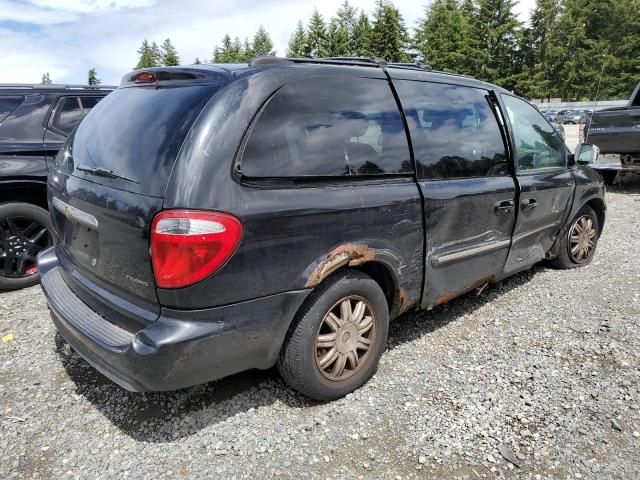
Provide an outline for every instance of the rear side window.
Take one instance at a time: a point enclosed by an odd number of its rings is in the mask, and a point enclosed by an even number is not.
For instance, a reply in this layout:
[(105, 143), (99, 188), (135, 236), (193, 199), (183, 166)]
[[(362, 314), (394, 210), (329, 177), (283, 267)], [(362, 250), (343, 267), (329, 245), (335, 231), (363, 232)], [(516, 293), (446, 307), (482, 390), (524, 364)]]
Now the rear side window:
[(0, 123), (14, 110), (21, 104), (24, 99), (24, 96), (0, 96)]
[(55, 114), (53, 121), (53, 127), (67, 135), (75, 128), (82, 119), (103, 97), (65, 97), (61, 99)]
[(67, 135), (75, 128), (82, 118), (82, 106), (78, 97), (66, 97), (61, 100), (61, 102), (56, 112), (53, 124), (54, 127)]
[(399, 110), (386, 80), (338, 77), (316, 77), (291, 82), (277, 91), (260, 113), (249, 135), (244, 150), (241, 163), (242, 175), (249, 177), (325, 177), (397, 174), (413, 172), (406, 136)]
[(398, 80), (394, 81), (406, 115), (410, 131), (419, 178), (429, 180), (495, 176), (503, 176), (509, 173), (506, 150), (500, 129), (491, 105), (487, 91), (474, 88), (426, 82)]

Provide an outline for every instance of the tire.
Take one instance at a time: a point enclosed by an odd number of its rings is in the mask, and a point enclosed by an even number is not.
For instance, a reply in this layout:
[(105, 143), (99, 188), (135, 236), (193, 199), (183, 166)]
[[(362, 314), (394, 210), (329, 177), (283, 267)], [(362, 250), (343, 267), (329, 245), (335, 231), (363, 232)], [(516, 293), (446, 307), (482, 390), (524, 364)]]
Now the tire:
[[(563, 269), (567, 269), (585, 266), (591, 263), (596, 249), (600, 233), (600, 229), (597, 216), (591, 206), (585, 205), (580, 210), (573, 219), (560, 241), (560, 247), (557, 257), (550, 261), (553, 267)], [(579, 253), (572, 253), (575, 243), (572, 246), (572, 239), (580, 235), (578, 230), (584, 231), (584, 225), (589, 225), (593, 232), (582, 237), (586, 241), (586, 236), (591, 235), (592, 246), (589, 246), (586, 254), (578, 248)], [(576, 225), (583, 225), (582, 229)]]
[[(310, 398), (321, 401), (328, 401), (343, 397), (366, 383), (376, 370), (380, 358), (385, 349), (388, 331), (389, 313), (387, 301), (381, 288), (372, 278), (358, 271), (348, 269), (335, 273), (314, 290), (298, 312), (288, 332), (281, 350), (277, 365), (281, 375), (289, 386)], [(343, 318), (353, 318), (343, 310), (345, 301), (349, 303), (349, 308), (361, 321), (345, 322)], [(365, 352), (359, 347), (363, 338), (371, 342)], [(328, 361), (323, 369), (320, 365), (321, 359)], [(328, 340), (333, 335), (336, 340)], [(334, 361), (329, 360), (337, 355)]]
[[(52, 226), (48, 211), (31, 203), (14, 203), (0, 204), (0, 291), (14, 290), (36, 285), (39, 281), (39, 275), (35, 269), (35, 258), (39, 252), (52, 244), (50, 233)], [(15, 242), (19, 242), (19, 248), (25, 249), (22, 253), (24, 257), (23, 264), (24, 276), (20, 276), (17, 265), (18, 260), (13, 257), (7, 257), (10, 251), (15, 249)], [(33, 229), (25, 229), (23, 233), (20, 228), (34, 225)], [(37, 237), (36, 241), (31, 242), (29, 240)], [(8, 222), (12, 222), (12, 228)], [(43, 228), (47, 231), (42, 233)]]

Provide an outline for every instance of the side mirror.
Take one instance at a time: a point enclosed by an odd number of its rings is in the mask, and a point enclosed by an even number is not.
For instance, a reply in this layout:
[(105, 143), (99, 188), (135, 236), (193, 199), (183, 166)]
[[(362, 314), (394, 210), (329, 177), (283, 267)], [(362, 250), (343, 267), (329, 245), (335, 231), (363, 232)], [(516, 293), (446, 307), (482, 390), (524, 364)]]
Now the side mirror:
[(589, 144), (579, 144), (576, 150), (575, 157), (577, 163), (583, 165), (588, 165), (593, 163), (597, 163), (600, 155), (600, 150), (598, 146)]

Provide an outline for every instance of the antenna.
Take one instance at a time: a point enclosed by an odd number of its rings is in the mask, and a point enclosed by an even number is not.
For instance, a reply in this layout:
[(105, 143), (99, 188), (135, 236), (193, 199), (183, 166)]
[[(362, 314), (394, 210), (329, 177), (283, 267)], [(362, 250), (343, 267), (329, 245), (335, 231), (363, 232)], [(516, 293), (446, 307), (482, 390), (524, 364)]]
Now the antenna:
[[(604, 59), (604, 55), (603, 53), (603, 58), (601, 70), (598, 82), (594, 101), (594, 105), (591, 117), (589, 117), (589, 123), (591, 123), (594, 114), (597, 107), (599, 91), (603, 74), (605, 65)], [(587, 143), (589, 134), (590, 132), (590, 128), (587, 128), (587, 132), (585, 136), (584, 143)]]

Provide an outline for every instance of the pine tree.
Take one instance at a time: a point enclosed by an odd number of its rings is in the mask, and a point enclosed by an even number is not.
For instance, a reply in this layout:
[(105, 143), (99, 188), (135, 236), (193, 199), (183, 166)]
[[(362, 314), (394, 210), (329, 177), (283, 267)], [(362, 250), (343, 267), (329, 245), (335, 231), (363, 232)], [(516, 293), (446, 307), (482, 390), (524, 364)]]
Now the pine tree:
[(233, 49), (231, 37), (226, 33), (222, 40), (222, 46), (214, 48), (213, 59), (214, 63), (232, 63), (235, 61), (232, 55), (232, 49)]
[(470, 73), (468, 58), (470, 53), (469, 32), (470, 28), (456, 0), (436, 0), (427, 8), (426, 16), (417, 27), (414, 41), (415, 46), (424, 60), (435, 69), (460, 73)]
[(162, 64), (166, 66), (177, 66), (180, 64), (180, 60), (176, 50), (172, 44), (169, 38), (166, 38), (163, 43), (161, 49), (161, 54)]
[(46, 73), (42, 75), (41, 82), (41, 84), (52, 84), (52, 80), (51, 80), (49, 72), (46, 72)]
[(87, 80), (88, 85), (97, 85), (101, 84), (101, 80), (98, 78), (97, 73), (95, 68), (91, 68), (88, 72), (88, 82)]
[(401, 62), (406, 61), (410, 58), (406, 51), (408, 43), (408, 36), (403, 18), (397, 8), (388, 0), (377, 0), (374, 15), (371, 36), (371, 48), (374, 55), (382, 58), (390, 62)]
[(154, 58), (155, 64), (155, 66), (161, 66), (163, 62), (162, 50), (161, 49), (154, 40), (151, 45), (151, 51)]
[(247, 62), (247, 63), (255, 57), (255, 54), (250, 43), (248, 38), (246, 36), (245, 38), (242, 50), (242, 62)]
[(273, 49), (273, 44), (270, 36), (261, 24), (253, 39), (252, 49), (254, 56), (258, 56), (275, 55), (275, 51)]
[(518, 86), (520, 92), (532, 98), (550, 98), (558, 94), (559, 74), (559, 67), (565, 50), (559, 43), (559, 20), (561, 9), (560, 0), (537, 0), (535, 8), (532, 12), (528, 34), (529, 43), (528, 48), (530, 57), (528, 68), (524, 73), (523, 77)]
[(477, 75), (480, 79), (496, 83), (508, 89), (513, 89), (513, 81), (512, 76), (513, 72), (512, 53), (516, 47), (517, 37), (517, 31), (521, 26), (513, 11), (515, 0), (479, 0), (476, 29), (472, 33), (477, 36), (478, 43), (477, 47), (486, 53), (486, 58)]
[(355, 7), (351, 6), (348, 0), (345, 0), (337, 12), (337, 21), (339, 25), (346, 32), (347, 40), (347, 55), (352, 56), (357, 55), (357, 48), (355, 35), (356, 27), (358, 20), (358, 11)]
[(327, 38), (328, 56), (350, 56), (349, 35), (348, 30), (340, 23), (338, 19), (332, 18), (329, 24), (327, 32)]
[(372, 55), (371, 42), (371, 26), (367, 15), (362, 11), (356, 22), (354, 29), (354, 55), (362, 57), (367, 57)]
[(147, 39), (145, 38), (141, 46), (137, 51), (139, 55), (139, 61), (135, 68), (135, 69), (148, 68), (154, 67), (158, 65), (156, 56), (151, 45), (149, 43)]
[(310, 57), (322, 58), (328, 56), (327, 33), (325, 23), (322, 16), (316, 8), (314, 11), (309, 22), (307, 32), (307, 41), (305, 47), (305, 56)]
[(304, 50), (307, 41), (305, 32), (304, 27), (301, 21), (298, 21), (296, 29), (292, 35), (288, 44), (286, 55), (289, 57), (302, 57), (306, 54)]

